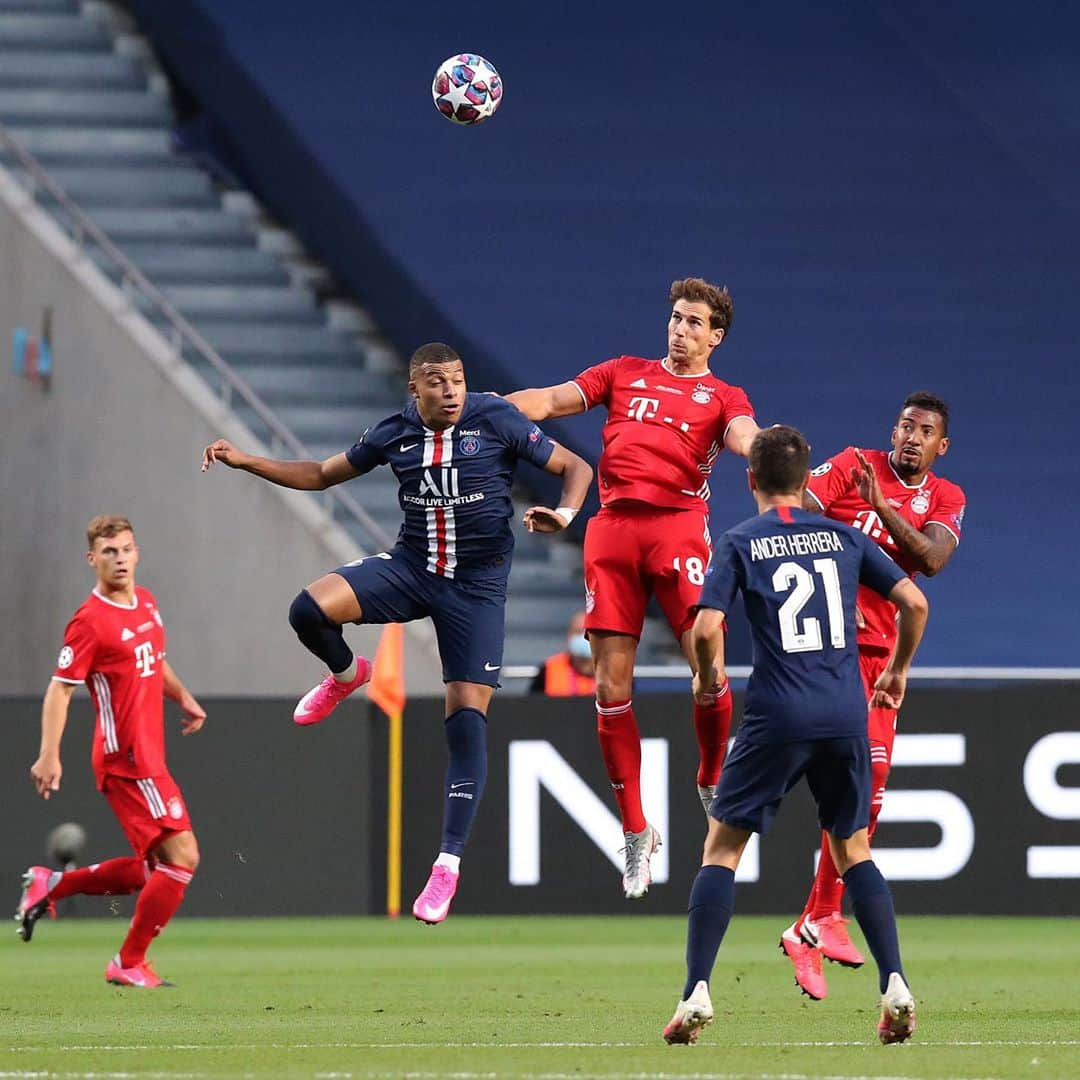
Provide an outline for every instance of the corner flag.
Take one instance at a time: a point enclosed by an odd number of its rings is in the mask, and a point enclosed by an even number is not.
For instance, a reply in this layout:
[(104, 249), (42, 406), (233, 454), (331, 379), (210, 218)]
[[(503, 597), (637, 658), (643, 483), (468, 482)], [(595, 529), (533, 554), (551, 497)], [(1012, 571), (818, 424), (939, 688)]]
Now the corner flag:
[(382, 633), (375, 657), (372, 677), (367, 687), (369, 698), (389, 719), (388, 756), (387, 873), (386, 911), (389, 917), (396, 918), (400, 913), (401, 891), (402, 783), (402, 744), (403, 712), (406, 700), (404, 672), (404, 656), (403, 626), (399, 624), (387, 624)]

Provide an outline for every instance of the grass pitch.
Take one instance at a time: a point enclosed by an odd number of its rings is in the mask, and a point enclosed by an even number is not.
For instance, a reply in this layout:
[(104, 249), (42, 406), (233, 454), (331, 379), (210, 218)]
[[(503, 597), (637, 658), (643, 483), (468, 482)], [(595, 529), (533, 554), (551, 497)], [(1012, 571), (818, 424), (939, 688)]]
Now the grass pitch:
[(42, 921), (28, 946), (12, 935), (0, 948), (0, 1077), (244, 1076), (405, 1077), (483, 1080), (498, 1076), (561, 1080), (589, 1077), (800, 1078), (1079, 1078), (1080, 1072), (1080, 920), (908, 918), (901, 925), (906, 967), (919, 1004), (916, 1038), (901, 1046), (881, 1047), (875, 1037), (877, 986), (869, 965), (856, 972), (828, 965), (830, 997), (817, 1004), (797, 994), (788, 963), (776, 949), (782, 918), (735, 918), (714, 974), (712, 990), (718, 1016), (696, 1047), (667, 1047), (659, 1037), (682, 988), (685, 920), (641, 914), (615, 918), (492, 918), (455, 916), (439, 927), (375, 919), (202, 921), (178, 919), (154, 949), (156, 968), (179, 987), (152, 992), (107, 987), (102, 974), (124, 931), (124, 919)]

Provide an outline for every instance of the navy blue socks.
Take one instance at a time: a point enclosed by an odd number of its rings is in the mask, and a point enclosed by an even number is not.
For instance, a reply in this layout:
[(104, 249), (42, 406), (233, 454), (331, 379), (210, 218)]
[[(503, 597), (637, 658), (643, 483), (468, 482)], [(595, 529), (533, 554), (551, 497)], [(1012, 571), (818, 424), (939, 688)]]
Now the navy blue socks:
[(866, 860), (851, 867), (842, 877), (851, 900), (854, 914), (879, 969), (879, 990), (884, 994), (890, 973), (894, 971), (903, 976), (893, 902), (888, 884), (872, 860)]
[(698, 981), (709, 981), (718, 950), (728, 927), (734, 909), (734, 870), (721, 866), (703, 866), (695, 879), (690, 893), (686, 960), (687, 966), (687, 978), (682, 1000), (688, 999)]
[(332, 673), (346, 672), (354, 660), (354, 654), (343, 637), (340, 625), (330, 621), (306, 589), (294, 598), (289, 611), (289, 621), (303, 645), (318, 658), (324, 662)]
[(486, 720), (482, 713), (472, 707), (458, 710), (445, 719), (446, 740), (449, 752), (449, 763), (445, 779), (445, 803), (442, 839), (440, 851), (458, 856), (462, 854), (477, 812), (487, 775)]

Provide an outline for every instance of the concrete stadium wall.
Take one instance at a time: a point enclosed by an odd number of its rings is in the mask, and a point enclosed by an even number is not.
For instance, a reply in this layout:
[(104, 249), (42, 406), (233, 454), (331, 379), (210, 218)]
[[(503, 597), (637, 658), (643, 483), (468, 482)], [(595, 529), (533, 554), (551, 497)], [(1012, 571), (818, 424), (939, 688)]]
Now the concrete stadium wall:
[[(94, 585), (84, 558), (86, 521), (99, 512), (123, 513), (132, 519), (143, 554), (137, 578), (156, 593), (169, 632), (170, 660), (195, 694), (299, 695), (321, 676), (321, 666), (298, 645), (287, 621), (287, 607), (298, 589), (359, 552), (343, 550), (341, 537), (309, 495), (282, 491), (246, 475), (217, 469), (205, 476), (198, 471), (202, 447), (221, 434), (254, 449), (250, 433), (234, 422), (186, 365), (161, 363), (162, 341), (153, 329), (84, 257), (70, 265), (71, 245), (39, 209), (19, 206), (18, 190), (0, 169), (0, 340), (7, 355), (0, 367), (0, 493), (0, 521), (7, 566), (0, 580), (0, 694), (43, 693), (68, 619)], [(12, 332), (20, 327), (38, 335), (45, 307), (51, 308), (55, 374), (48, 392), (14, 373), (10, 357)], [(442, 684), (432, 648), (415, 635), (406, 635), (411, 687), (437, 693)], [(372, 653), (379, 630), (353, 628), (348, 635), (359, 651)]]

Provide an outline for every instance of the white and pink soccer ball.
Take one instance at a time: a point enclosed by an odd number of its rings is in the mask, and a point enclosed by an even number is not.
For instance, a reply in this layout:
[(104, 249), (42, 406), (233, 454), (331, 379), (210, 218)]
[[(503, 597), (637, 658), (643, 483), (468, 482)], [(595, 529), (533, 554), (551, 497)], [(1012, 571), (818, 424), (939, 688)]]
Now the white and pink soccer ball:
[(476, 54), (463, 53), (449, 57), (436, 70), (432, 86), (432, 95), (437, 109), (452, 122), (463, 125), (475, 125), (491, 117), (500, 105), (503, 95), (502, 80), (494, 66), (486, 59)]

